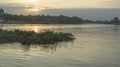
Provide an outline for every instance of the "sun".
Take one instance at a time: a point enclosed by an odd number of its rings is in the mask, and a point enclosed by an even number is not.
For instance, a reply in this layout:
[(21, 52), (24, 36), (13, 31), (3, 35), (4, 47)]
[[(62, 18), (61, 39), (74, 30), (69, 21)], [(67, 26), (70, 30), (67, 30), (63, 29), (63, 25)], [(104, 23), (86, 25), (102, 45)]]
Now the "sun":
[(36, 12), (40, 10), (37, 8), (32, 8), (31, 10)]

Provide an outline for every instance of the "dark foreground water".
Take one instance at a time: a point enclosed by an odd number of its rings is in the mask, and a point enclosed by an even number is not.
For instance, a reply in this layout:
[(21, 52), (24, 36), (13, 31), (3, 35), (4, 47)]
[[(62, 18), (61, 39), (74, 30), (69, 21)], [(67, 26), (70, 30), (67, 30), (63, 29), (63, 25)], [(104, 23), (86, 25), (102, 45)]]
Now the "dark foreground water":
[(108, 25), (87, 24), (85, 25), (31, 25), (33, 24), (25, 25), (16, 25), (12, 24), (14, 25), (0, 25), (0, 28), (10, 30), (16, 29), (27, 30), (32, 30), (36, 32), (39, 32), (43, 30), (43, 29), (47, 29), (55, 31), (59, 31), (72, 33), (75, 35), (76, 39), (74, 42), (64, 42), (57, 44), (48, 46), (40, 45), (42, 46), (37, 45), (25, 46), (18, 43), (4, 44), (0, 44), (0, 67), (120, 67), (120, 26)]

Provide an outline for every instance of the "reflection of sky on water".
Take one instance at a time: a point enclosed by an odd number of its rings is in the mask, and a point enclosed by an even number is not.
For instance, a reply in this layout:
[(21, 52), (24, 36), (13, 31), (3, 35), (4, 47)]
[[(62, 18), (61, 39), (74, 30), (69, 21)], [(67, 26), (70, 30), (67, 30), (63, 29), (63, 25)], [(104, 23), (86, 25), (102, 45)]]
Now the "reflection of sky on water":
[[(65, 48), (66, 48), (68, 47), (66, 46), (70, 44), (67, 42), (66, 43), (64, 42), (63, 46), (62, 44), (61, 46), (62, 43), (56, 44), (52, 45), (54, 44), (46, 45), (36, 45), (38, 44), (34, 45), (23, 45), (19, 43), (4, 44), (0, 44), (0, 57), (1, 55), (0, 60), (3, 56), (4, 57), (10, 58), (11, 57), (18, 60), (29, 60), (33, 58), (34, 57), (41, 57), (46, 58), (44, 57), (50, 58), (48, 57), (54, 55), (54, 53), (58, 50), (56, 49), (60, 49), (64, 47)], [(67, 44), (65, 46), (64, 44), (65, 44)]]
[[(105, 25), (90, 24), (86, 24), (85, 26), (83, 25), (78, 25), (66, 24), (68, 25), (62, 24), (54, 24), (56, 25), (48, 24), (1, 24), (0, 27), (1, 28), (5, 30), (11, 30), (18, 29), (26, 31), (30, 31), (41, 32), (47, 29), (48, 30), (57, 30), (70, 29), (74, 29), (87, 28), (85, 29), (89, 28), (93, 28), (97, 27), (98, 28), (102, 26), (103, 27), (105, 27), (107, 26)], [(107, 27), (109, 27), (113, 25), (108, 25)]]
[(56, 45), (51, 45), (47, 46), (41, 45), (32, 45), (30, 46), (22, 45), (18, 43), (6, 44), (0, 45), (0, 64), (4, 64), (2, 65), (8, 67), (45, 67), (120, 67), (120, 50), (119, 52), (120, 46), (120, 26), (110, 25), (101, 25), (103, 24), (95, 25), (91, 24), (93, 25), (87, 24), (89, 25), (17, 25), (0, 25), (1, 28), (8, 29), (13, 29), (18, 28), (24, 30), (34, 30), (30, 28), (34, 28), (36, 26), (41, 29), (48, 29), (56, 31), (66, 32), (73, 33), (75, 36), (76, 40), (73, 42), (65, 42), (59, 43)]

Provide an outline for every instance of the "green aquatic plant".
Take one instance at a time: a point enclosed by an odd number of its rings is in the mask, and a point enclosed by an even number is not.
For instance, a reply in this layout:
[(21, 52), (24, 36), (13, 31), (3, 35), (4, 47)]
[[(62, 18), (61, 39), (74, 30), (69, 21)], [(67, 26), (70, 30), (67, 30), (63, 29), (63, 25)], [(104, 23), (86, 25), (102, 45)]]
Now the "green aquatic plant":
[(0, 43), (11, 43), (18, 42), (22, 44), (28, 45), (33, 44), (52, 44), (65, 41), (73, 41), (75, 39), (73, 35), (69, 33), (55, 32), (51, 31), (47, 31), (39, 33), (35, 33), (34, 31), (24, 31), (16, 30), (12, 31), (2, 30), (0, 28)]

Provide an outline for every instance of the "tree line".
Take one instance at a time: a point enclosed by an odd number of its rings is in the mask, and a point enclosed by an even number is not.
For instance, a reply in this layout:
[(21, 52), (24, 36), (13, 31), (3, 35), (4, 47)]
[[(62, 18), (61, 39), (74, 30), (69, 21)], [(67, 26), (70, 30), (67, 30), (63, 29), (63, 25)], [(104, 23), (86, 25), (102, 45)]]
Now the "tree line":
[(0, 12), (0, 19), (1, 17), (4, 21), (4, 23), (34, 23), (32, 24), (37, 23), (41, 23), (48, 24), (46, 23), (51, 24), (77, 24), (88, 23), (92, 23), (107, 24), (116, 24), (116, 25), (120, 24), (120, 19), (117, 17), (113, 17), (115, 18), (111, 19), (111, 21), (105, 20), (107, 21), (98, 20), (100, 21), (96, 20), (98, 21), (88, 20), (83, 20), (82, 18), (78, 17), (70, 17), (62, 15), (57, 16), (43, 15), (45, 14), (41, 15), (14, 15), (6, 13), (5, 13), (3, 9), (1, 7)]
[(76, 24), (81, 24), (82, 22), (82, 18), (76, 17), (70, 17), (62, 15), (58, 16), (54, 16), (46, 15), (42, 14), (44, 15), (14, 15), (6, 13), (4, 13), (4, 11), (1, 7), (0, 11), (0, 15), (4, 20), (5, 23), (9, 23), (11, 20), (11, 22), (16, 21), (18, 22), (21, 21), (21, 23), (27, 23), (25, 22), (34, 23), (54, 23), (65, 24), (63, 23), (67, 24), (71, 23)]

